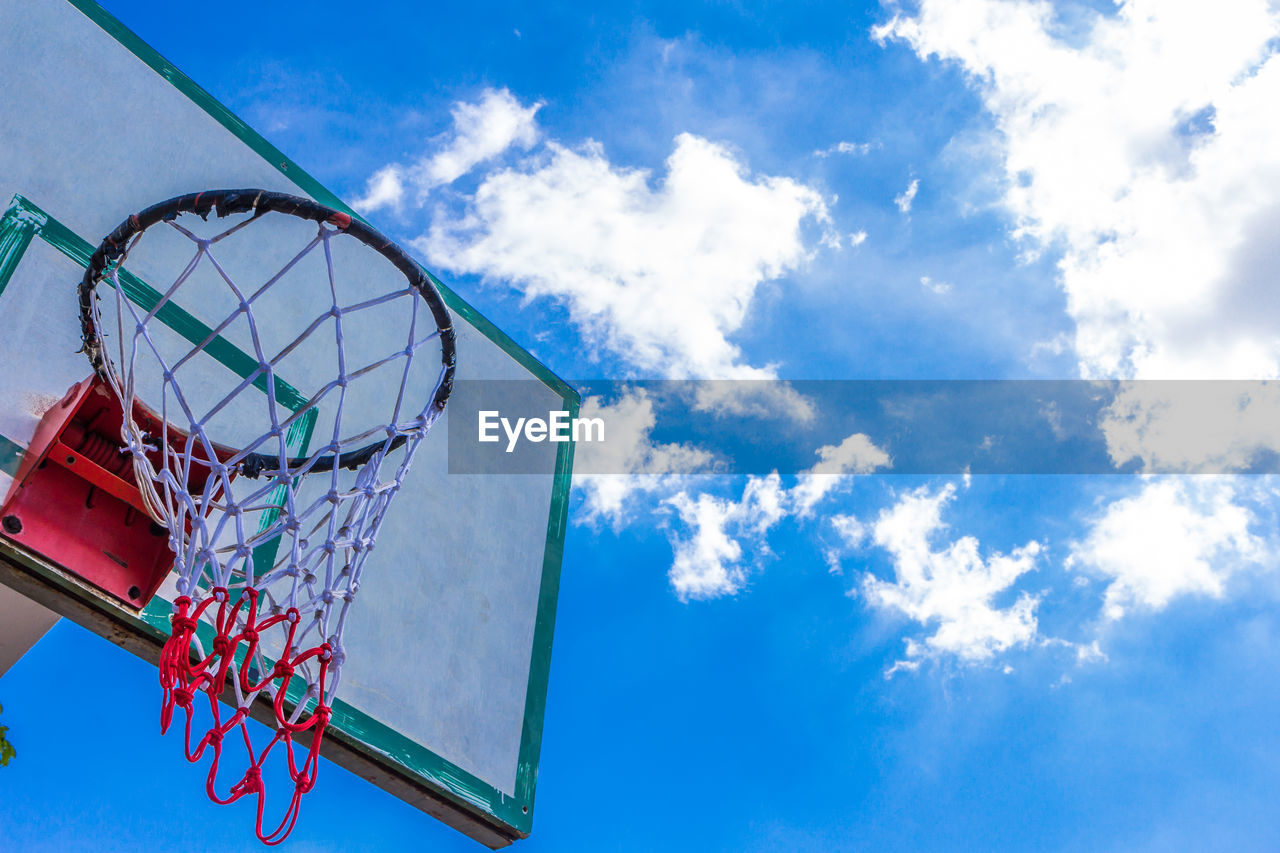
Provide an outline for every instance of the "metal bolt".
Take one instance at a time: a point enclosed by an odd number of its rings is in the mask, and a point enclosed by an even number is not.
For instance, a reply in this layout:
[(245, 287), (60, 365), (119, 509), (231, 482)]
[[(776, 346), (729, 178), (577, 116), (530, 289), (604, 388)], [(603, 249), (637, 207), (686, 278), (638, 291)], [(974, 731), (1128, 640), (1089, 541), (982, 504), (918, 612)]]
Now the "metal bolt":
[(0, 523), (6, 533), (13, 535), (21, 533), (23, 529), (23, 525), (21, 519), (15, 515), (6, 515)]

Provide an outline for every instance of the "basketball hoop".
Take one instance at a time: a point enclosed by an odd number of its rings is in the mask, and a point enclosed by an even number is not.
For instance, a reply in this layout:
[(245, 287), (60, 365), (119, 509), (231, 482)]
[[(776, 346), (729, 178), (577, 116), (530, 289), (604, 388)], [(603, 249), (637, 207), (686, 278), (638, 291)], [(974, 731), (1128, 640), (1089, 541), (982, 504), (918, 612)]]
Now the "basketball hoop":
[[(360, 587), (362, 568), (420, 443), (445, 408), (454, 376), (455, 338), (448, 311), (426, 273), (401, 249), (361, 221), (303, 198), (262, 190), (221, 190), (174, 197), (128, 217), (95, 251), (79, 290), (84, 351), (124, 412), (120, 436), (148, 514), (167, 529), (177, 587), (170, 637), (161, 651), (162, 731), (168, 731), (176, 707), (185, 713), (186, 755), (192, 763), (212, 752), (206, 791), (219, 804), (256, 796), (258, 838), (269, 845), (284, 841), (297, 821), (300, 799), (316, 782), (320, 748), (344, 668), (343, 624)], [(124, 296), (138, 279), (128, 268), (151, 242), (166, 245), (145, 273), (157, 282), (156, 264), (182, 256), (154, 304), (140, 306)], [(263, 830), (267, 757), (281, 752), (294, 789), (283, 817), (271, 833)], [(179, 293), (219, 319), (209, 324), (193, 317), (182, 337), (155, 321)], [(247, 768), (229, 788), (220, 788), (217, 776), (228, 736), (245, 745)], [(246, 721), (259, 696), (271, 704), (276, 731), (267, 745), (254, 747)], [(358, 334), (367, 346), (370, 331), (386, 344), (386, 356), (368, 364), (348, 364), (344, 336)], [(315, 315), (280, 293), (305, 278), (321, 307)], [(261, 246), (261, 266), (235, 270), (218, 251), (235, 241), (237, 260)], [(223, 376), (200, 372), (193, 366), (199, 353), (230, 369)], [(335, 261), (340, 256), (361, 273), (355, 283), (343, 281)], [(114, 310), (103, 311), (103, 282), (114, 290)], [(235, 338), (240, 362), (223, 354)], [(174, 239), (189, 241), (185, 255), (173, 250)], [(395, 270), (379, 279), (373, 267), (386, 264)], [(207, 699), (208, 721), (196, 722)], [(224, 715), (220, 696), (236, 708)], [(301, 243), (280, 254), (290, 239)]]

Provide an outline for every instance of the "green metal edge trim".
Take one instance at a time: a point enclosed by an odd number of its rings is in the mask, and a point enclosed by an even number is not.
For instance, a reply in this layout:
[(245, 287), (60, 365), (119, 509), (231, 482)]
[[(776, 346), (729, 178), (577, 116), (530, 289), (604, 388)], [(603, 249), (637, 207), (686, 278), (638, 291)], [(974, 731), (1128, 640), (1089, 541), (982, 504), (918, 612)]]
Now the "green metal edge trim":
[(0, 434), (0, 471), (11, 477), (16, 477), (23, 457), (25, 453), (25, 448)]
[(42, 213), (33, 211), (15, 203), (8, 208), (0, 219), (0, 295), (4, 292), (31, 242), (48, 219)]
[[(229, 131), (275, 167), (287, 178), (318, 202), (368, 221), (263, 137), (93, 0), (67, 0), (72, 5), (165, 79)], [(464, 299), (424, 268), (448, 306), (563, 397), (576, 397), (576, 391), (497, 327)]]
[[(535, 628), (535, 639), (516, 779), (516, 797), (510, 797), (490, 785), (476, 780), (478, 790), (456, 790), (431, 768), (451, 768), (461, 780), (475, 778), (429, 750), (421, 749), (427, 760), (418, 767), (403, 765), (408, 772), (437, 782), (445, 794), (480, 807), (525, 835), (532, 822), (532, 795), (536, 782), (536, 764), (541, 742), (541, 730), (549, 670), (549, 657), (566, 523), (572, 461), (572, 443), (564, 443), (558, 451), (552, 505)], [(362, 219), (353, 209), (316, 180), (93, 0), (66, 0), (249, 147), (277, 167), (284, 176), (317, 201)], [(559, 395), (577, 416), (580, 394), (545, 366), (434, 275), (426, 271), (449, 307)]]
[[(517, 777), (516, 800), (527, 803), (528, 812), (520, 815), (526, 822), (520, 826), (527, 833), (531, 825), (548, 690), (554, 629), (567, 527), (575, 443), (571, 441), (559, 445), (556, 461), (551, 505), (530, 664), (528, 690), (526, 696), (524, 723)], [(580, 399), (575, 392), (562, 398), (571, 419), (580, 414)]]

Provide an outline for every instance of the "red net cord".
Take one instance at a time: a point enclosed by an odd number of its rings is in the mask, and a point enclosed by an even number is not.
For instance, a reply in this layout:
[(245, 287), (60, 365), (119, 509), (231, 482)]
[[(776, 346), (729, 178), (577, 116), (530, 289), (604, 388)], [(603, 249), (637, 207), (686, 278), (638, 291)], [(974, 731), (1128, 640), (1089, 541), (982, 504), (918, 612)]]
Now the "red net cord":
[[(198, 762), (209, 748), (213, 752), (206, 787), (209, 798), (220, 804), (232, 803), (248, 795), (256, 795), (256, 834), (264, 844), (275, 845), (287, 838), (297, 821), (301, 797), (314, 787), (318, 770), (320, 745), (332, 711), (324, 702), (327, 673), (333, 656), (328, 643), (299, 652), (293, 643), (301, 617), (294, 607), (259, 621), (257, 590), (245, 588), (233, 605), (227, 588), (218, 587), (192, 611), (193, 601), (184, 595), (174, 601), (177, 611), (172, 618), (172, 633), (162, 649), (158, 672), (164, 693), (161, 714), (162, 732), (167, 732), (176, 706), (186, 711), (185, 746), (188, 761)], [(274, 686), (275, 737), (256, 755), (247, 726), (251, 697), (224, 722), (218, 697), (229, 687), (229, 678), (236, 678), (240, 696), (253, 697), (269, 686)], [(263, 821), (266, 793), (262, 773), (266, 760), (279, 744), (287, 757), (288, 771), (295, 787), (288, 808), (275, 829), (264, 834)], [(295, 669), (313, 658), (319, 665), (317, 704), (310, 717), (290, 723), (283, 703)], [(238, 728), (250, 761), (242, 777), (222, 797), (216, 786), (224, 738)], [(266, 677), (253, 684), (247, 664), (257, 654), (260, 633), (278, 625), (287, 630), (282, 657)], [(211, 654), (193, 663), (193, 642), (199, 621), (213, 604), (217, 604)], [(194, 703), (199, 692), (206, 695), (214, 724), (193, 744)], [(310, 744), (296, 746), (307, 751), (300, 767), (295, 752), (295, 740), (310, 730)], [(236, 666), (236, 657), (243, 646), (242, 664)]]

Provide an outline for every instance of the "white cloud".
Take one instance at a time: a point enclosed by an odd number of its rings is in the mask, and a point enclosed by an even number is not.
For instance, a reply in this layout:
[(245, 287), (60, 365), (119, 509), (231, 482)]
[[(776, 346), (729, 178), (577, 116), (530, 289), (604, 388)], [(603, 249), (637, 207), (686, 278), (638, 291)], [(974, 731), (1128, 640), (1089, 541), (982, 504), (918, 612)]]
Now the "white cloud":
[(810, 422), (815, 416), (813, 401), (799, 392), (787, 381), (747, 381), (714, 381), (696, 383), (692, 397), (692, 405), (698, 410), (715, 412), (721, 415), (732, 415), (782, 419), (800, 423)]
[(685, 536), (673, 534), (674, 559), (669, 574), (670, 581), (680, 600), (711, 598), (736, 593), (746, 584), (749, 568), (743, 561), (742, 538), (757, 543), (761, 551), (767, 553), (764, 537), (771, 528), (785, 516), (785, 491), (781, 487), (777, 473), (764, 477), (749, 477), (740, 500), (735, 501), (703, 492), (694, 497), (683, 491), (666, 500), (692, 534)]
[(428, 235), (415, 243), (437, 267), (513, 282), (530, 298), (544, 296), (561, 300), (591, 344), (611, 350), (648, 375), (672, 378), (772, 378), (774, 369), (749, 366), (730, 336), (742, 326), (758, 285), (798, 269), (811, 257), (804, 227), (814, 223), (829, 231), (828, 207), (819, 192), (785, 177), (753, 176), (729, 149), (690, 134), (678, 135), (661, 184), (652, 186), (648, 171), (620, 168), (611, 163), (597, 143), (575, 151), (550, 142), (543, 156), (485, 177), (461, 219), (436, 219)]
[(858, 550), (863, 546), (870, 533), (869, 527), (853, 514), (838, 514), (829, 517), (830, 524), (840, 539), (839, 545), (823, 547), (823, 557), (831, 574), (843, 574), (842, 558), (849, 552)]
[(810, 515), (817, 504), (849, 475), (869, 474), (878, 469), (891, 467), (891, 458), (884, 450), (877, 446), (864, 433), (853, 433), (837, 445), (826, 445), (815, 451), (820, 461), (807, 471), (799, 475), (797, 485), (789, 491), (788, 498), (796, 513), (802, 517)]
[(868, 526), (861, 522), (854, 514), (844, 514), (831, 517), (831, 523), (847, 546), (853, 548), (860, 547), (864, 542), (869, 534)]
[(1083, 568), (1111, 581), (1104, 594), (1104, 617), (1116, 620), (1132, 609), (1161, 610), (1177, 597), (1186, 595), (1223, 596), (1227, 580), (1241, 569), (1259, 561), (1264, 555), (1264, 543), (1248, 530), (1253, 514), (1237, 500), (1232, 478), (1192, 477), (1155, 479), (1145, 482), (1139, 494), (1111, 503), (1092, 523), (1084, 539), (1074, 545), (1066, 566)]
[(377, 171), (369, 181), (364, 195), (352, 205), (363, 211), (372, 211), (384, 207), (399, 208), (404, 201), (407, 190), (413, 190), (415, 203), (421, 204), (431, 189), (452, 183), (481, 163), (495, 158), (514, 145), (527, 150), (538, 140), (535, 116), (542, 103), (524, 106), (507, 90), (487, 89), (476, 103), (457, 102), (452, 109), (453, 128), (451, 137), (443, 148), (422, 156), (416, 163), (409, 165), (391, 164)]
[(582, 401), (580, 418), (601, 418), (606, 426), (606, 442), (580, 442), (575, 450), (576, 466), (581, 473), (574, 475), (574, 486), (583, 490), (585, 497), (584, 513), (578, 517), (579, 522), (594, 523), (603, 519), (618, 527), (628, 519), (628, 502), (635, 497), (673, 489), (675, 481), (667, 475), (680, 474), (687, 475), (710, 467), (715, 460), (711, 453), (688, 444), (654, 443), (650, 436), (656, 424), (653, 401), (644, 389), (631, 389), (617, 401), (606, 404), (599, 397), (589, 396)]
[(1003, 202), (1034, 249), (1062, 247), (1060, 274), (1076, 329), (1075, 347), (1085, 376), (1266, 378), (1280, 374), (1280, 302), (1273, 280), (1280, 259), (1274, 234), (1280, 215), (1280, 125), (1280, 65), (1275, 41), (1280, 32), (1280, 8), (1266, 0), (1224, 0), (1214, 3), (1127, 0), (1110, 15), (1095, 14), (1064, 35), (1049, 3), (999, 0), (922, 0), (917, 15), (899, 16), (873, 31), (875, 38), (904, 40), (924, 60), (934, 55), (962, 66), (996, 123), (995, 144), (1007, 178)]
[(946, 527), (941, 518), (942, 509), (955, 497), (956, 489), (953, 483), (933, 492), (924, 487), (905, 494), (891, 507), (882, 511), (871, 529), (872, 542), (892, 555), (894, 579), (886, 580), (867, 574), (860, 591), (871, 605), (900, 613), (924, 626), (934, 626), (934, 632), (922, 640), (908, 638), (905, 658), (888, 671), (916, 669), (924, 660), (948, 657), (963, 663), (979, 663), (991, 660), (997, 653), (1032, 643), (1037, 637), (1036, 609), (1040, 599), (1023, 591), (1008, 607), (997, 607), (996, 598), (1010, 595), (1014, 584), (1025, 574), (1033, 570), (1042, 547), (1034, 540), (1005, 554), (991, 553), (983, 558), (977, 538), (965, 535), (945, 543), (934, 544)]
[(1280, 421), (1280, 384), (1272, 382), (1219, 381), (1211, 382), (1125, 382), (1110, 405), (1101, 414), (1099, 426), (1105, 438), (1110, 456), (1118, 466), (1134, 459), (1142, 461), (1144, 471), (1154, 473), (1226, 473), (1246, 470), (1262, 450), (1280, 451), (1280, 438), (1275, 427)]
[(880, 143), (854, 143), (846, 141), (841, 141), (825, 149), (819, 149), (814, 151), (814, 155), (818, 157), (825, 158), (835, 154), (860, 155), (865, 155), (874, 148), (880, 148)]
[[(850, 474), (864, 474), (889, 465), (891, 458), (860, 432), (845, 439), (838, 445), (825, 446), (816, 451), (821, 461), (800, 477), (792, 489), (783, 488), (777, 472), (764, 477), (749, 477), (740, 499), (732, 500), (704, 491), (692, 496), (686, 488), (664, 502), (675, 509), (684, 530), (674, 530), (670, 536), (676, 554), (668, 577), (681, 600), (710, 598), (737, 593), (745, 583), (749, 573), (743, 559), (745, 541), (757, 555), (768, 554), (767, 533), (786, 516), (809, 517), (815, 506)], [(851, 545), (856, 534), (857, 521), (852, 515), (832, 519), (838, 533)], [(825, 556), (830, 568), (838, 572), (840, 549), (829, 549)], [(666, 486), (678, 482), (670, 477)]]
[(400, 209), (405, 193), (403, 169), (396, 165), (388, 165), (379, 170), (369, 179), (364, 196), (354, 201), (353, 207), (365, 211), (370, 211), (385, 207)]
[(866, 240), (868, 235), (865, 229), (849, 234), (849, 242), (852, 247), (856, 247), (862, 245)]
[(910, 212), (914, 200), (917, 194), (919, 187), (919, 179), (913, 179), (902, 193), (894, 198), (894, 202), (900, 212), (905, 214)]
[(952, 288), (952, 284), (941, 281), (936, 281), (928, 276), (922, 276), (919, 281), (923, 287), (938, 295), (942, 295), (950, 292)]

